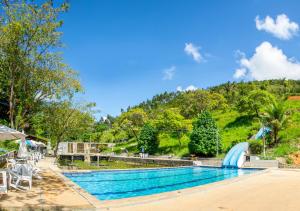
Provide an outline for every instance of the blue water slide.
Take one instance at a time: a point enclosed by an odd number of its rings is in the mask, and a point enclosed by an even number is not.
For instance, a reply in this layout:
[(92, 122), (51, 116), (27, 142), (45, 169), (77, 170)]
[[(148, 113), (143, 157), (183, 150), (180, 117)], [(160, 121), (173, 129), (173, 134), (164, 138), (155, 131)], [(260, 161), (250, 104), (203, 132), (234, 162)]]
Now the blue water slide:
[(269, 133), (271, 132), (271, 129), (268, 127), (264, 127), (260, 128), (260, 129), (257, 134), (256, 134), (254, 139), (256, 140), (261, 139)]
[(244, 161), (244, 156), (248, 150), (249, 146), (249, 143), (247, 142), (237, 143), (234, 147), (233, 146), (230, 150), (226, 155), (223, 161), (222, 167), (230, 167), (237, 168), (241, 167)]

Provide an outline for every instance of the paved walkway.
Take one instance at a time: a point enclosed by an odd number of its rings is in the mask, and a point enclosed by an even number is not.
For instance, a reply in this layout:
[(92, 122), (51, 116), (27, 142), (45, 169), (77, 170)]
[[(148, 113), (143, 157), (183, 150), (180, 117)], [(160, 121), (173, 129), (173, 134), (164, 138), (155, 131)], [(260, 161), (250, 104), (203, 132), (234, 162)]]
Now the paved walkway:
[(30, 210), (43, 209), (52, 209), (58, 210), (66, 208), (74, 210), (75, 209), (92, 209), (93, 207), (85, 198), (72, 188), (65, 184), (65, 182), (59, 177), (49, 168), (54, 160), (49, 158), (42, 160), (38, 163), (38, 167), (42, 169), (43, 171), (42, 175), (43, 179), (41, 180), (33, 179), (33, 188), (29, 191), (9, 190), (7, 195), (0, 196), (0, 208), (11, 209), (26, 209)]

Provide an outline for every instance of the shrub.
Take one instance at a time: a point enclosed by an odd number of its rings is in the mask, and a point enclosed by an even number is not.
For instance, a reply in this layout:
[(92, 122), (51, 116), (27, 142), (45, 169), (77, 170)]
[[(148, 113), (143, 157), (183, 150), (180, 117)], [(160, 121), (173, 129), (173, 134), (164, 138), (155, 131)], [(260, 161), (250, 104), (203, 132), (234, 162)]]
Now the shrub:
[(251, 154), (255, 154), (257, 155), (262, 153), (263, 151), (263, 143), (261, 141), (255, 140), (254, 141), (250, 141), (249, 146), (249, 147)]
[(139, 136), (138, 141), (138, 146), (137, 144), (138, 150), (141, 152), (143, 148), (144, 150), (145, 153), (153, 154), (157, 151), (159, 144), (159, 142), (157, 136), (158, 134), (156, 128), (149, 124), (145, 124), (142, 129)]
[(190, 154), (193, 154), (201, 156), (215, 156), (217, 152), (217, 150), (221, 151), (221, 141), (217, 126), (215, 121), (212, 117), (210, 113), (206, 111), (205, 111), (201, 113), (193, 124), (193, 130), (190, 136), (190, 140), (191, 140), (188, 146), (189, 148)]

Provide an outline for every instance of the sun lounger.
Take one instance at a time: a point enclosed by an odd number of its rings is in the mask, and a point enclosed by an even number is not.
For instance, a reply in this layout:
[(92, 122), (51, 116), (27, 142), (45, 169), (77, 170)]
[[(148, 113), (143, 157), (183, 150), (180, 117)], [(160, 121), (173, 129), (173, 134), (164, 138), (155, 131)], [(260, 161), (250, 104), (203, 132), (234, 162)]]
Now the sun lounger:
[[(28, 164), (16, 164), (14, 168), (8, 171), (10, 176), (9, 179), (9, 187), (12, 187), (19, 190), (29, 189), (30, 190), (32, 186), (32, 178), (33, 174), (32, 173), (32, 169), (29, 168)], [(27, 182), (28, 184), (28, 188), (27, 188), (21, 184), (24, 182)]]

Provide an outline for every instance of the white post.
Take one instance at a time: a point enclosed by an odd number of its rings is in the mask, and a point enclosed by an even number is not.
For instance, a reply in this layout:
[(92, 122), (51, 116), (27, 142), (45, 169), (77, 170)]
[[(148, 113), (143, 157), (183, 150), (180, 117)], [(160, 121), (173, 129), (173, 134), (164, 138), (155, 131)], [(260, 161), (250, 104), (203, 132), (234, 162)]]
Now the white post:
[(217, 151), (216, 156), (218, 157), (219, 143), (219, 137), (217, 137), (217, 142), (216, 140), (217, 144)]
[(266, 157), (266, 150), (265, 141), (265, 137), (263, 137), (263, 149), (264, 157)]

